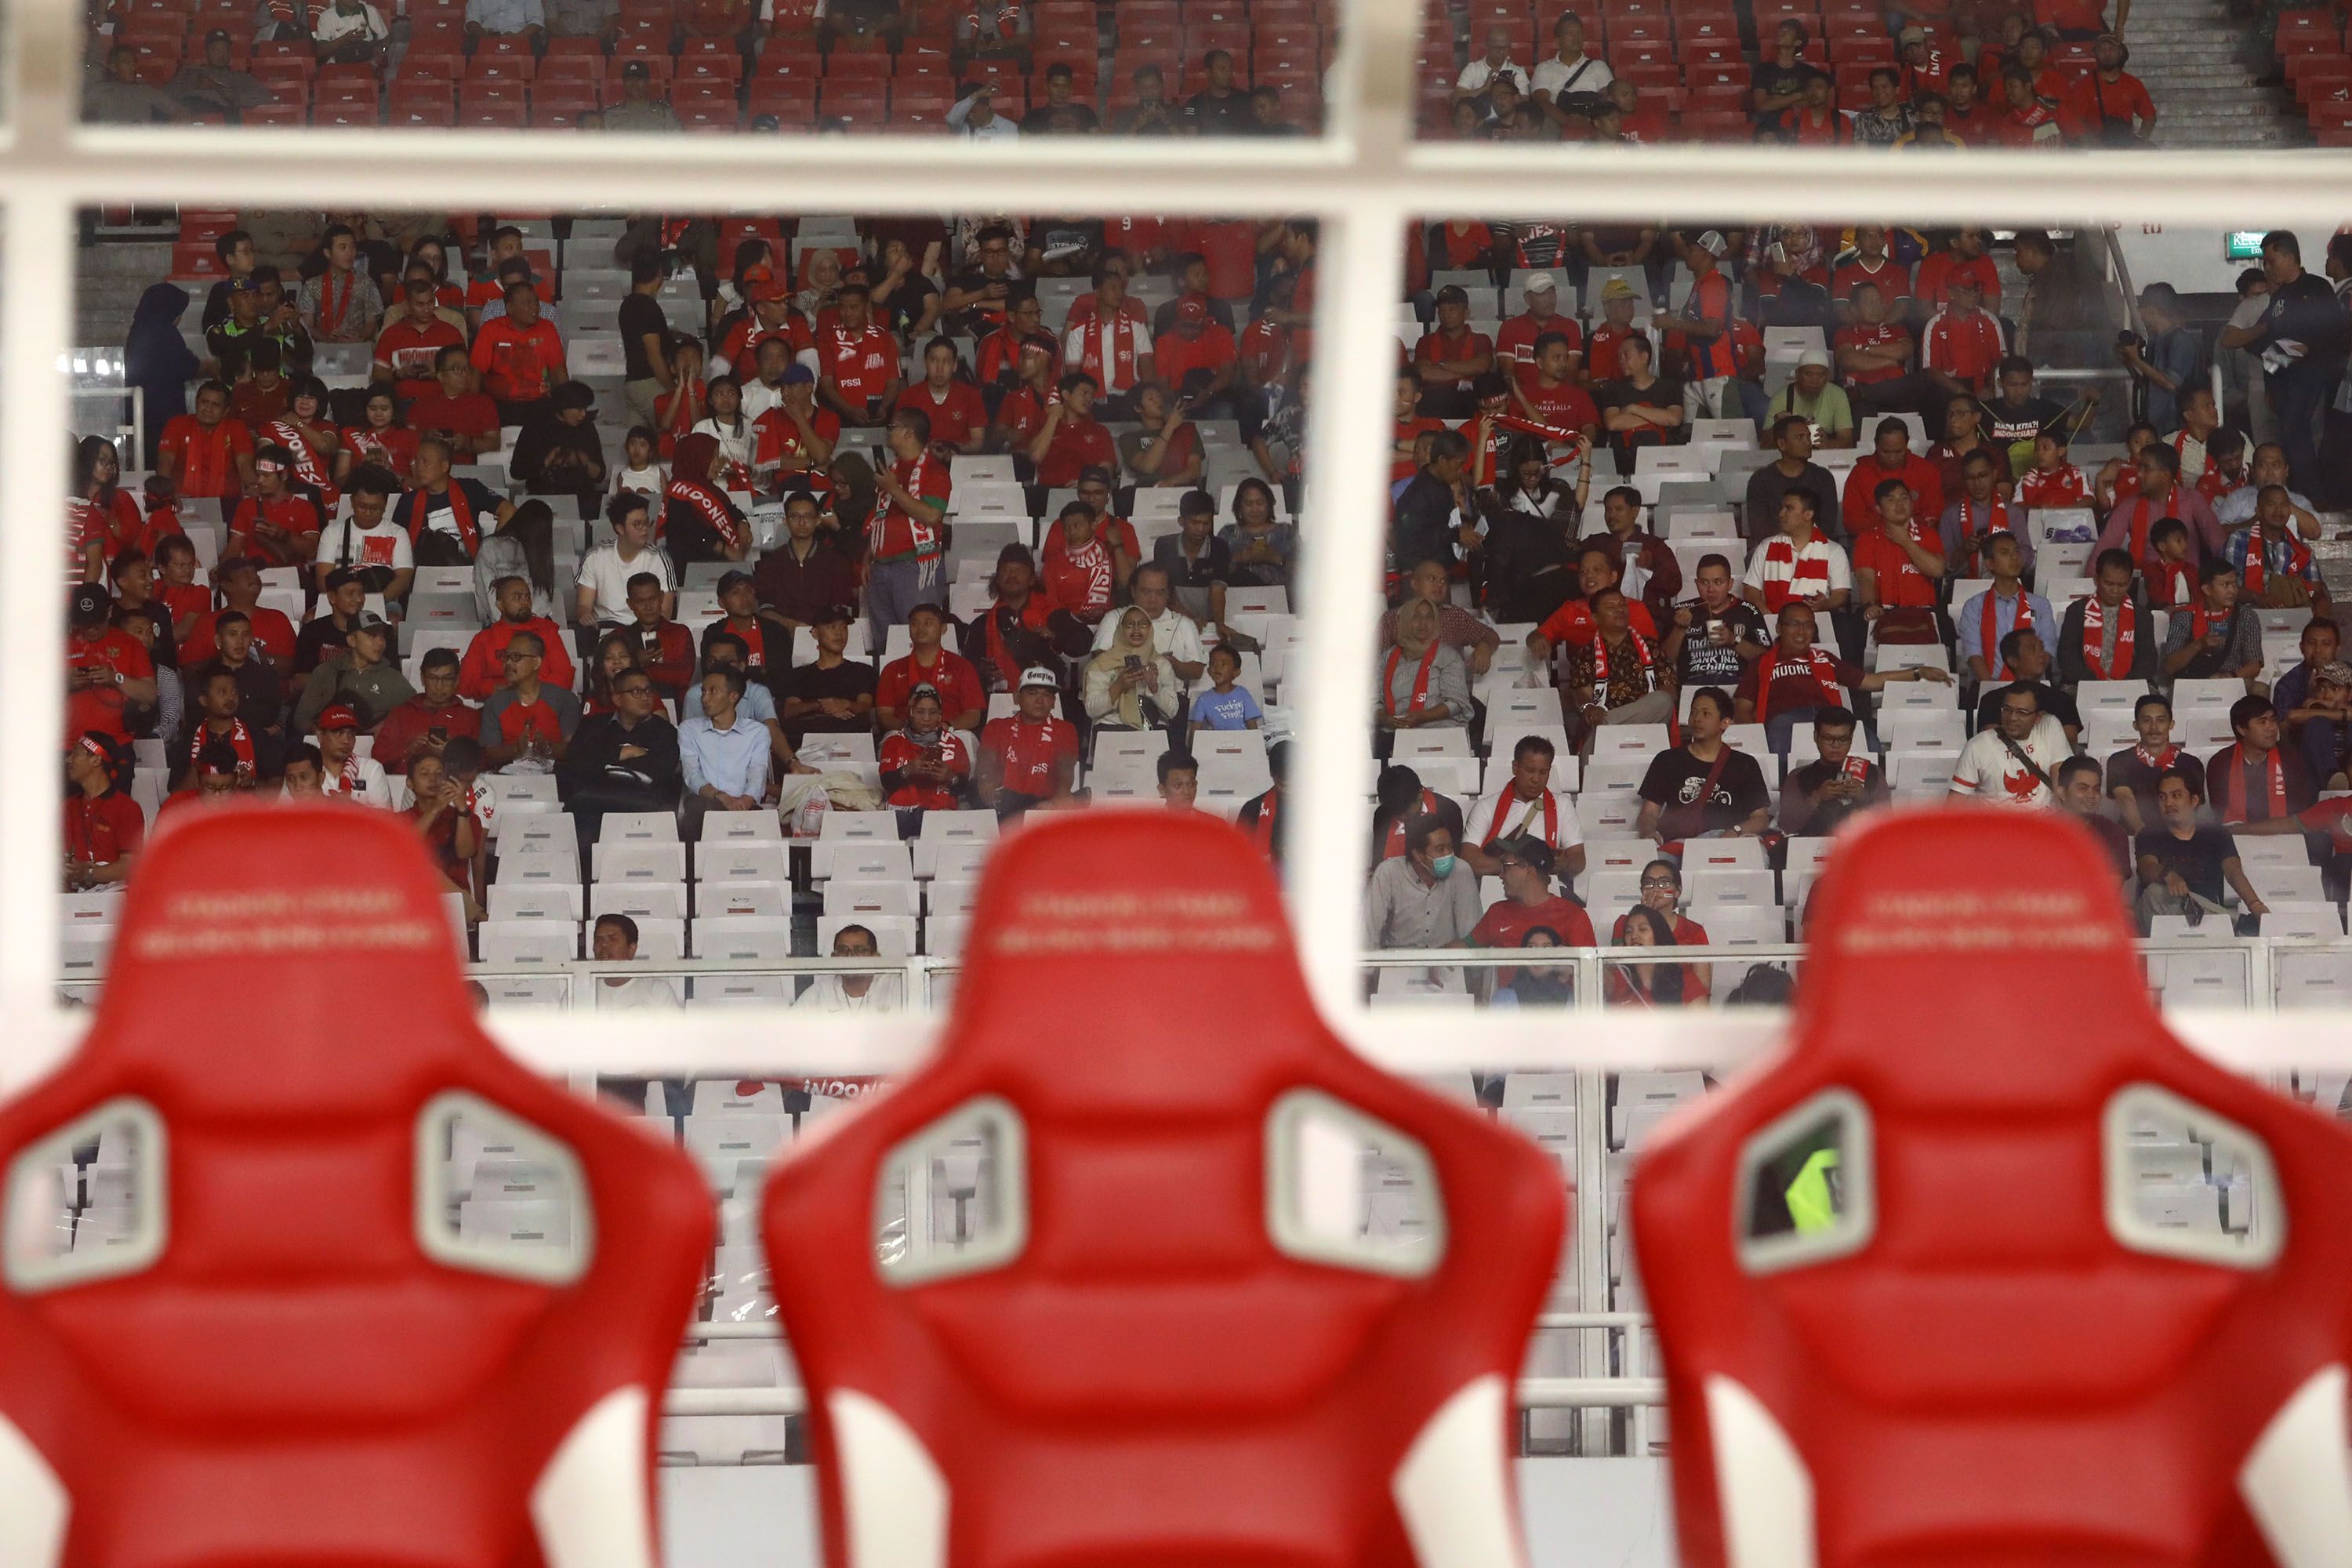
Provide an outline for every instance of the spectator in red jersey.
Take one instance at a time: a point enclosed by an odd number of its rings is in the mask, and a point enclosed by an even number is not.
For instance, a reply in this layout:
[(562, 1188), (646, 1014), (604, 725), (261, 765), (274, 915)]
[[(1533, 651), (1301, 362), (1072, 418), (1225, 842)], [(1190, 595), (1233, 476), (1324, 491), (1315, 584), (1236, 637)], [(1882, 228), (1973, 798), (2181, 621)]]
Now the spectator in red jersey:
[[(1549, 432), (1572, 432), (1587, 450), (1600, 433), (1600, 413), (1591, 397), (1575, 382), (1576, 356), (1570, 334), (1548, 331), (1535, 342), (1533, 374), (1515, 377), (1510, 389), (1512, 401), (1525, 416)], [(1559, 443), (1563, 437), (1547, 433), (1546, 441)]]
[(1742, 416), (1735, 384), (1739, 368), (1731, 327), (1738, 311), (1735, 292), (1728, 274), (1721, 267), (1729, 246), (1721, 231), (1708, 229), (1690, 244), (1685, 256), (1693, 276), (1692, 288), (1679, 313), (1663, 310), (1654, 314), (1652, 325), (1657, 333), (1680, 335), (1689, 374), (1685, 384), (1685, 406), (1691, 418), (1737, 418)]
[(248, 557), (228, 556), (220, 561), (212, 573), (213, 584), (222, 602), (222, 609), (201, 613), (177, 651), (184, 669), (208, 661), (216, 655), (215, 626), (221, 616), (232, 610), (247, 617), (257, 647), (279, 668), (290, 670), (297, 650), (299, 636), (290, 619), (282, 611), (259, 605), (263, 584), (259, 565)]
[(1447, 418), (1468, 418), (1477, 412), (1472, 389), (1476, 379), (1494, 367), (1496, 351), (1490, 339), (1467, 328), (1468, 295), (1461, 287), (1450, 285), (1436, 292), (1436, 327), (1419, 341), (1414, 352), (1414, 371), (1422, 389), (1417, 408), (1422, 415)]
[(1233, 395), (1239, 374), (1238, 350), (1232, 329), (1214, 319), (1213, 312), (1225, 307), (1203, 295), (1188, 294), (1174, 301), (1171, 325), (1155, 338), (1155, 369), (1197, 415), (1214, 417), (1226, 416), (1233, 407)]
[(845, 426), (871, 427), (887, 422), (903, 384), (899, 377), (899, 349), (896, 337), (872, 321), (869, 289), (855, 278), (844, 281), (835, 296), (835, 319), (830, 325), (820, 322), (816, 344), (819, 401), (841, 417)]
[(920, 811), (957, 809), (971, 785), (974, 758), (960, 729), (944, 722), (940, 693), (932, 686), (919, 683), (910, 688), (905, 698), (906, 724), (885, 735), (877, 758), (886, 804), (900, 811), (900, 837), (912, 837), (919, 832)]
[(1165, 384), (1155, 380), (1139, 384), (1133, 395), (1133, 414), (1138, 427), (1118, 437), (1118, 444), (1128, 470), (1139, 487), (1192, 489), (1204, 469), (1205, 455), (1198, 431), (1192, 423), (1191, 401), (1175, 397)]
[(171, 662), (177, 663), (177, 649), (192, 638), (198, 620), (213, 607), (212, 589), (194, 581), (198, 563), (192, 542), (184, 535), (175, 533), (158, 541), (153, 559), (157, 575), (155, 595), (168, 616), (163, 627), (173, 646)]
[(111, 439), (92, 435), (76, 442), (72, 481), (74, 496), (86, 507), (91, 535), (99, 543), (103, 556), (110, 560), (122, 550), (148, 548), (146, 523), (134, 499), (120, 487), (120, 456)]
[(478, 710), (457, 698), (460, 661), (456, 650), (441, 647), (426, 651), (419, 671), (423, 691), (393, 708), (377, 725), (372, 755), (391, 773), (407, 773), (417, 757), (428, 754), (437, 757), (446, 742), (455, 736), (478, 737)]
[(2032, 73), (2022, 67), (2011, 65), (2001, 75), (2002, 109), (1995, 121), (1995, 137), (2000, 145), (2046, 150), (2059, 147), (2063, 141), (2063, 131), (2056, 109), (2036, 92)]
[(1618, 347), (1629, 338), (1643, 331), (1633, 321), (1642, 296), (1625, 278), (1612, 277), (1602, 286), (1600, 294), (1602, 318), (1591, 331), (1582, 369), (1585, 384), (1597, 389), (1623, 374)]
[(315, 491), (293, 488), (293, 457), (286, 447), (273, 444), (261, 447), (256, 453), (257, 491), (240, 503), (230, 521), (226, 550), (232, 555), (256, 557), (269, 567), (304, 564), (313, 560), (323, 522)]
[[(440, 350), (434, 363), (438, 391), (416, 398), (407, 409), (407, 429), (415, 434), (406, 444), (410, 458), (414, 456), (416, 438), (430, 434), (441, 435), (454, 454), (469, 457), (498, 450), (502, 441), (500, 412), (494, 400), (478, 390), (478, 378), (468, 353), (455, 345)], [(392, 437), (385, 435), (387, 466), (396, 473), (406, 473), (409, 464), (400, 458)], [(369, 425), (374, 426), (373, 396), (369, 407)]]
[(1786, 141), (1801, 146), (1844, 145), (1853, 140), (1852, 123), (1834, 105), (1834, 81), (1827, 73), (1815, 68), (1804, 79), (1802, 102), (1782, 112)]
[(1849, 535), (1857, 536), (1876, 527), (1878, 513), (1877, 497), (1879, 486), (1891, 478), (1903, 480), (1913, 492), (1916, 514), (1940, 518), (1944, 503), (1940, 477), (1936, 465), (1910, 449), (1908, 426), (1903, 420), (1887, 416), (1875, 426), (1872, 454), (1854, 466), (1848, 475), (1842, 503), (1842, 517)]
[(459, 689), (462, 696), (479, 701), (488, 697), (503, 680), (502, 655), (519, 634), (536, 637), (542, 661), (539, 670), (546, 679), (568, 689), (574, 684), (574, 668), (561, 629), (549, 618), (533, 613), (530, 584), (525, 576), (501, 577), (492, 585), (500, 619), (476, 634), (467, 647), (461, 666)]
[(1100, 524), (1104, 521), (1086, 501), (1075, 500), (1066, 505), (1056, 523), (1057, 537), (1049, 542), (1039, 572), (1046, 597), (1090, 628), (1097, 626), (1117, 598), (1123, 596), (1137, 562), (1125, 545)]
[(2179, 457), (2169, 446), (2152, 441), (2140, 450), (2135, 460), (2138, 493), (2117, 503), (2096, 541), (2096, 549), (2124, 548), (2135, 562), (2147, 563), (2156, 558), (2151, 531), (2158, 521), (2177, 518), (2189, 529), (2194, 561), (2208, 563), (2224, 559), (2226, 538), (2204, 497), (2178, 484)]
[(1989, 310), (1999, 311), (2001, 297), (2001, 287), (1994, 261), (1986, 252), (1985, 230), (1980, 226), (1964, 226), (1954, 232), (1947, 249), (1928, 255), (1918, 267), (1914, 296), (1922, 309), (1939, 309), (1948, 301), (1953, 279), (1969, 278), (1978, 284), (1978, 303)]
[(1028, 446), (1027, 455), (1034, 468), (1036, 485), (1046, 489), (1073, 487), (1084, 468), (1097, 465), (1109, 469), (1117, 465), (1117, 450), (1111, 437), (1093, 416), (1100, 387), (1093, 376), (1083, 371), (1070, 371), (1059, 379), (1057, 395), (1046, 405), (1041, 426)]
[(925, 378), (899, 393), (895, 405), (900, 409), (914, 408), (925, 414), (930, 424), (932, 440), (966, 453), (979, 453), (986, 437), (987, 413), (978, 390), (960, 376), (961, 363), (954, 342), (945, 337), (934, 337), (924, 350)]
[(887, 732), (909, 723), (909, 693), (919, 688), (930, 689), (942, 705), (942, 716), (950, 729), (974, 731), (983, 719), (987, 692), (975, 665), (942, 646), (948, 617), (938, 605), (927, 603), (915, 605), (907, 621), (911, 646), (910, 653), (883, 666), (878, 677), (874, 714), (879, 728)]
[(79, 735), (66, 752), (66, 768), (68, 788), (64, 809), (64, 889), (70, 892), (118, 885), (129, 878), (143, 842), (146, 823), (142, 810), (121, 786), (126, 769), (111, 737), (92, 730)]
[[(1555, 858), (1550, 846), (1533, 838), (1516, 836), (1498, 841), (1492, 860), (1505, 897), (1489, 906), (1461, 943), (1472, 948), (1518, 948), (1529, 945), (1528, 938), (1539, 930), (1550, 932), (1558, 945), (1582, 948), (1596, 946), (1593, 927), (1584, 909), (1554, 893)], [(1490, 972), (1496, 986), (1512, 986), (1517, 972), (1499, 967)]]
[(217, 381), (206, 381), (197, 389), (193, 414), (175, 416), (166, 425), (158, 445), (156, 470), (173, 480), (181, 495), (192, 499), (236, 498), (254, 486), (254, 443), (248, 427), (227, 417), (231, 396), (228, 387)]
[(1092, 634), (1066, 609), (1059, 607), (1037, 586), (1035, 561), (1026, 546), (1014, 543), (1003, 548), (992, 583), (992, 603), (966, 631), (961, 644), (970, 650), (991, 692), (1013, 690), (1022, 669), (1053, 665), (1059, 657), (1083, 654), (1092, 647)]
[(508, 309), (503, 316), (484, 322), (472, 348), (471, 363), (482, 374), (484, 389), (496, 405), (501, 426), (527, 425), (530, 414), (561, 384), (571, 380), (562, 339), (552, 323), (542, 319), (537, 287), (530, 281), (509, 282), (503, 295)]
[[(779, 384), (779, 401), (754, 419), (753, 465), (772, 489), (787, 493), (803, 488), (821, 494), (832, 488), (828, 467), (841, 435), (843, 422), (836, 414), (817, 405), (814, 374), (807, 366), (795, 363), (783, 367)], [(908, 398), (921, 398), (920, 389), (911, 389), (900, 398), (904, 407)], [(977, 396), (971, 387), (960, 385), (958, 390)]]
[(2071, 140), (2092, 146), (2122, 147), (2150, 144), (2158, 113), (2142, 81), (2124, 69), (2130, 54), (2121, 37), (2103, 33), (2095, 44), (2095, 68), (2074, 84), (2062, 102), (2060, 112), (2063, 127)]
[(1880, 644), (1941, 642), (1941, 633), (1937, 614), (1937, 586), (1947, 572), (1937, 525), (1915, 513), (1913, 493), (1904, 479), (1881, 480), (1875, 491), (1876, 527), (1856, 532), (1851, 553), (1856, 601)]
[(409, 773), (412, 798), (406, 812), (449, 890), (460, 893), (468, 924), (478, 923), (486, 916), (472, 892), (472, 863), (482, 848), (482, 826), (464, 804), (465, 789), (447, 774), (438, 755), (428, 753), (415, 757)]
[(464, 332), (436, 304), (436, 286), (430, 272), (420, 269), (410, 272), (404, 280), (402, 302), (388, 313), (375, 342), (372, 372), (376, 380), (393, 384), (403, 400), (425, 396), (436, 390), (434, 369), (438, 353), (446, 347), (464, 347)]
[(792, 293), (784, 284), (772, 277), (755, 279), (747, 284), (748, 310), (740, 315), (719, 342), (709, 362), (713, 374), (733, 374), (740, 380), (756, 374), (760, 348), (772, 340), (783, 344), (789, 360), (814, 350), (814, 339), (807, 321), (793, 309)]
[(1960, 275), (1950, 278), (1944, 305), (1922, 330), (1921, 373), (1941, 392), (1921, 410), (1933, 426), (1940, 426), (1948, 398), (1964, 394), (1983, 397), (1992, 392), (1996, 373), (2004, 357), (2000, 321), (1980, 305), (1980, 286), (1972, 276)]
[(1493, 343), (1498, 360), (1508, 361), (1517, 385), (1524, 386), (1535, 381), (1539, 343), (1548, 334), (1559, 334), (1566, 342), (1570, 357), (1569, 374), (1573, 377), (1581, 361), (1581, 333), (1575, 318), (1558, 310), (1558, 285), (1553, 274), (1545, 270), (1528, 279), (1521, 289), (1527, 310), (1501, 323)]
[(1416, 371), (1409, 366), (1399, 370), (1395, 384), (1391, 458), (1391, 486), (1407, 482), (1427, 463), (1429, 455), (1423, 438), (1447, 428), (1445, 421), (1419, 412), (1423, 384)]
[[(1526, 639), (1528, 663), (1540, 668), (1549, 660), (1558, 646), (1581, 647), (1590, 643), (1596, 632), (1591, 603), (1602, 593), (1622, 587), (1622, 549), (1599, 538), (1582, 541), (1577, 554), (1580, 595), (1565, 602)], [(1645, 604), (1633, 600), (1628, 606), (1629, 626), (1647, 638), (1657, 638), (1656, 622)]]
[(1921, 666), (1868, 673), (1815, 646), (1817, 620), (1813, 608), (1801, 601), (1791, 601), (1780, 613), (1773, 648), (1747, 668), (1739, 682), (1730, 721), (1764, 723), (1770, 750), (1786, 754), (1795, 726), (1823, 708), (1853, 709), (1849, 691), (1878, 691), (1890, 682), (1930, 681), (1948, 685), (1953, 678), (1939, 667)]
[(1060, 700), (1059, 681), (1052, 668), (1038, 665), (1020, 675), (1015, 714), (990, 721), (982, 734), (975, 768), (975, 793), (982, 803), (1009, 819), (1038, 807), (1059, 808), (1079, 804), (1072, 787), (1078, 756), (1076, 730), (1053, 711)]
[(138, 639), (111, 624), (112, 603), (103, 587), (87, 583), (71, 590), (67, 651), (67, 731), (76, 737), (95, 731), (120, 743), (131, 740), (128, 711), (153, 708), (158, 700), (155, 668)]
[(1976, 66), (1963, 63), (1953, 65), (1948, 75), (1944, 125), (1948, 133), (1969, 148), (2000, 144), (2002, 111), (1988, 98)]
[[(549, 643), (541, 632), (519, 627), (509, 633), (498, 658), (504, 679), (484, 700), (480, 714), (480, 743), (486, 758), (496, 769), (546, 773), (560, 764), (583, 713), (580, 700), (566, 687), (541, 679), (542, 667), (550, 655), (562, 657), (561, 647)], [(424, 759), (412, 763), (412, 776), (422, 767)]]
[(683, 625), (667, 616), (671, 597), (661, 577), (647, 570), (629, 577), (626, 588), (626, 604), (633, 618), (625, 630), (635, 642), (638, 662), (652, 680), (656, 695), (672, 701), (680, 700), (697, 675), (697, 658), (692, 636)]

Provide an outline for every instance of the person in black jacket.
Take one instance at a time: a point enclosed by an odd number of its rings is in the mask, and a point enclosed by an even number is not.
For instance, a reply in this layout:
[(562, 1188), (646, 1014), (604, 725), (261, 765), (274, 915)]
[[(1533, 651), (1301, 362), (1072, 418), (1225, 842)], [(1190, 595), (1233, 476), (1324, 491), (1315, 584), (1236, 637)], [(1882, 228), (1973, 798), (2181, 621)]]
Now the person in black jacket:
[(1469, 442), (1456, 431), (1440, 430), (1430, 437), (1429, 459), (1399, 493), (1393, 507), (1390, 538), (1391, 567), (1401, 582), (1423, 560), (1437, 560), (1450, 566), (1457, 555), (1458, 528), (1475, 520), (1475, 513), (1464, 479), (1470, 455)]
[(2268, 306), (2259, 323), (2241, 337), (2234, 331), (2223, 333), (2221, 347), (2248, 347), (2262, 356), (2268, 395), (2278, 418), (2294, 486), (2307, 494), (2319, 495), (2326, 486), (2315, 427), (2344, 370), (2352, 325), (2326, 279), (2304, 269), (2297, 236), (2281, 229), (2263, 236), (2261, 266), (2273, 285)]
[(510, 472), (533, 494), (575, 494), (593, 496), (601, 494), (607, 472), (599, 432), (589, 417), (595, 405), (595, 393), (583, 383), (569, 382), (558, 386), (518, 436), (509, 464)]
[[(2152, 616), (2137, 584), (2135, 566), (2127, 552), (2119, 548), (2102, 551), (2094, 563), (2095, 592), (2093, 598), (2074, 600), (2063, 614), (2053, 649), (2060, 684), (2070, 689), (2085, 680), (2130, 679), (2149, 681), (2158, 678), (2159, 647), (2152, 635)], [(2099, 616), (2095, 626), (2088, 620), (2095, 603)]]
[(614, 712), (584, 718), (575, 731), (560, 768), (558, 784), (564, 805), (574, 816), (583, 863), (592, 853), (604, 812), (675, 811), (680, 798), (682, 773), (677, 728), (662, 713), (649, 677), (640, 668), (628, 668), (614, 679), (611, 690)]

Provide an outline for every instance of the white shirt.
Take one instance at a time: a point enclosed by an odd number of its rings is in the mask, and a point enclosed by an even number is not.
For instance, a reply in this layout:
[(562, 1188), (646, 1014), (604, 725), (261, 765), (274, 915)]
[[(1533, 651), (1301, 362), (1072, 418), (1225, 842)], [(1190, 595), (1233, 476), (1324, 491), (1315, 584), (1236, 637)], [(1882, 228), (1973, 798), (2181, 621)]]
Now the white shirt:
[(863, 996), (852, 996), (843, 985), (845, 975), (835, 972), (816, 975), (810, 985), (791, 1004), (793, 1009), (824, 1012), (854, 1012), (894, 1013), (904, 1009), (903, 977), (898, 974), (877, 974)]
[(604, 543), (589, 552), (581, 563), (576, 582), (593, 591), (594, 609), (599, 626), (624, 625), (633, 618), (626, 603), (628, 578), (647, 572), (660, 578), (665, 593), (675, 589), (676, 580), (667, 554), (657, 547), (649, 547), (626, 561), (622, 559), (617, 543)]
[(363, 4), (347, 14), (340, 5), (330, 6), (315, 15), (313, 37), (318, 43), (330, 43), (351, 37), (364, 39), (382, 39), (388, 37), (388, 27), (373, 5)]
[(1772, 544), (1786, 540), (1784, 534), (1759, 544), (1752, 553), (1742, 583), (1761, 591), (1773, 583), (1787, 584), (1793, 581), (1797, 565), (1817, 560), (1826, 561), (1828, 576), (1826, 591), (1852, 590), (1851, 566), (1845, 551), (1817, 530), (1810, 542), (1785, 564), (1771, 560)]
[(599, 1011), (614, 1010), (679, 1009), (683, 1004), (672, 981), (662, 976), (628, 977), (618, 982), (607, 977), (600, 977), (595, 988), (596, 1006)]
[[(1192, 620), (1176, 610), (1172, 605), (1152, 622), (1157, 653), (1177, 662), (1203, 664), (1205, 659), (1197, 627)], [(1123, 608), (1106, 615), (1097, 628), (1094, 647), (1097, 651), (1109, 647), (1124, 612)]]
[[(320, 532), (315, 560), (332, 565), (347, 559), (354, 567), (385, 567), (397, 572), (413, 567), (413, 550), (408, 532), (392, 522), (389, 505), (378, 525), (372, 529), (360, 529), (349, 514), (329, 526)], [(444, 519), (453, 516), (443, 511)]]
[(1556, 56), (1538, 63), (1532, 74), (1532, 91), (1538, 96), (1555, 99), (1573, 73), (1576, 77), (1575, 89), (1578, 93), (1604, 91), (1614, 79), (1613, 72), (1605, 61), (1588, 56), (1580, 61), (1585, 68), (1578, 75), (1576, 64), (1561, 62)]
[(1525, 69), (1508, 59), (1499, 67), (1490, 67), (1482, 51), (1479, 56), (1469, 62), (1459, 75), (1457, 85), (1462, 91), (1474, 93), (1483, 90), (1495, 75), (1501, 74), (1513, 78), (1523, 94), (1528, 90), (1528, 78)]
[(632, 491), (646, 496), (650, 500), (658, 499), (665, 494), (668, 482), (667, 466), (656, 460), (653, 465), (644, 469), (624, 468), (614, 472), (611, 493), (617, 495), (625, 491)]
[(369, 805), (390, 808), (392, 805), (391, 792), (385, 772), (381, 763), (372, 758), (362, 758), (355, 755), (347, 765), (352, 779), (347, 786), (340, 773), (327, 774), (322, 783), (323, 793), (329, 799), (352, 799)]
[[(1118, 364), (1108, 341), (1112, 328), (1104, 328), (1105, 342), (1101, 348), (1103, 394), (1114, 395), (1130, 390), (1140, 381), (1140, 360), (1153, 353), (1153, 342), (1146, 322), (1129, 316), (1124, 324), (1131, 335), (1134, 359), (1129, 362), (1127, 377), (1120, 378)], [(1065, 363), (1068, 370), (1083, 369), (1086, 334), (1083, 321), (1068, 330), (1065, 342)]]
[[(1499, 793), (1475, 804), (1465, 826), (1465, 841), (1483, 846), (1499, 811), (1502, 815), (1503, 831), (1496, 836), (1497, 841), (1520, 834), (1544, 839), (1545, 818), (1542, 800), (1522, 800), (1508, 784)], [(1547, 790), (1554, 804), (1555, 833), (1546, 840), (1557, 850), (1581, 845), (1583, 839), (1572, 800), (1558, 790)]]
[[(1997, 726), (1978, 732), (1963, 749), (1951, 781), (1950, 794), (1970, 795), (1988, 804), (2050, 807), (2053, 803), (2053, 792), (2011, 755)], [(2047, 774), (2054, 777), (2054, 771), (2071, 753), (2062, 725), (2053, 716), (2045, 713), (2037, 720), (2034, 729), (2018, 747)]]
[(749, 470), (752, 466), (757, 437), (751, 416), (739, 412), (739, 421), (733, 427), (720, 423), (714, 417), (707, 417), (694, 426), (693, 433), (711, 436), (717, 440), (729, 460)]

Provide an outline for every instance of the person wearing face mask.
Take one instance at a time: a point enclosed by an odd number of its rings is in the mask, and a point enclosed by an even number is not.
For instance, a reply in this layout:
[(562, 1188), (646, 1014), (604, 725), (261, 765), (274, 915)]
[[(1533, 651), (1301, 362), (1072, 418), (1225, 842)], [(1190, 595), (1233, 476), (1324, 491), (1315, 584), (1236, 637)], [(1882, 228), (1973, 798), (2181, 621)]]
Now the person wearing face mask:
[[(1466, 940), (1482, 916), (1477, 905), (1476, 875), (1456, 856), (1454, 836), (1448, 822), (1435, 813), (1421, 813), (1404, 824), (1405, 854), (1381, 861), (1367, 885), (1363, 909), (1363, 947), (1370, 951), (1443, 948)], [(1418, 974), (1437, 990), (1458, 993), (1465, 989), (1462, 970), (1449, 965), (1403, 973), (1409, 977)]]

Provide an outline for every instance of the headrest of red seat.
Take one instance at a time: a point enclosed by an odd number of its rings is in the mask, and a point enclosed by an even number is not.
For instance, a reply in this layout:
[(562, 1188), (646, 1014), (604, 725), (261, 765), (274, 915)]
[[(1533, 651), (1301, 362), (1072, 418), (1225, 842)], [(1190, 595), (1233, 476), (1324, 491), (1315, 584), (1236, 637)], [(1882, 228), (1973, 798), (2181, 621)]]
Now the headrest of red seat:
[[(278, 1115), (331, 1106), (346, 1113), (398, 1100), (408, 1084), (499, 1054), (473, 1017), (441, 885), (406, 822), (390, 814), (284, 805), (222, 809), (179, 817), (148, 849), (127, 895), (98, 1013), (76, 1065), (133, 1071), (191, 1110), (230, 1109)], [(270, 998), (266, 1013), (233, 1005), (222, 986), (245, 983)]]
[[(2110, 861), (2086, 831), (2058, 813), (1958, 805), (1922, 812), (1879, 814), (1842, 835), (1814, 892), (1809, 921), (1811, 947), (1788, 1048), (1811, 1068), (1836, 1072), (1890, 1110), (1913, 1099), (1955, 1109), (2102, 1096), (2126, 1064), (2142, 1058), (2160, 1034)], [(1915, 1029), (1920, 1020), (1966, 1019), (1966, 1028)], [(1902, 1050), (1888, 1049), (1889, 1033), (1902, 1034)]]
[[(1239, 1090), (1318, 1060), (1353, 1059), (1320, 1021), (1296, 962), (1279, 889), (1248, 840), (1212, 816), (1136, 812), (1094, 813), (1031, 826), (1003, 842), (992, 856), (971, 924), (965, 970), (942, 1056), (1018, 1082), (1034, 1104), (1180, 1111), (1231, 1104)], [(1156, 1030), (1105, 1029), (1105, 1014), (1149, 996)], [(1171, 1035), (1189, 1041), (1182, 1053), (1167, 1049)]]

